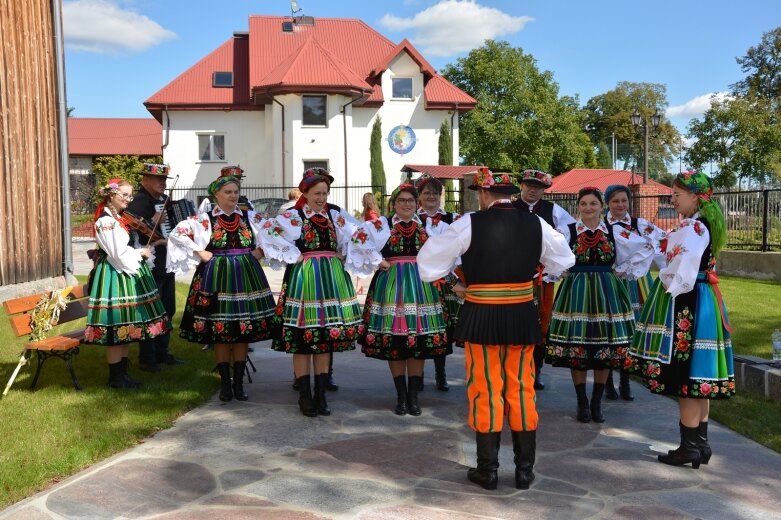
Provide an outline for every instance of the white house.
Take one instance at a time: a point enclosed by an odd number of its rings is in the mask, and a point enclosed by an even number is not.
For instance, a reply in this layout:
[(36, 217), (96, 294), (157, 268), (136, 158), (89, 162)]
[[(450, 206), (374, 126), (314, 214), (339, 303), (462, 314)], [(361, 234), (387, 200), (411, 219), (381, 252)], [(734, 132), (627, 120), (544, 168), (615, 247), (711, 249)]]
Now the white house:
[(340, 205), (340, 187), (370, 185), (370, 133), (376, 117), (382, 117), (383, 159), (389, 190), (400, 178), (404, 163), (437, 164), (439, 132), (443, 119), (451, 123), (454, 149), (452, 164), (458, 164), (458, 113), (473, 109), (477, 101), (444, 79), (406, 39), (396, 45), (360, 20), (301, 17), (249, 16), (249, 32), (239, 32), (148, 99), (144, 105), (162, 125), (164, 159), (180, 177), (179, 186), (203, 186), (212, 181), (225, 164), (240, 164), (245, 170), (245, 185), (296, 186), (307, 166), (325, 166), (335, 178), (332, 200)]

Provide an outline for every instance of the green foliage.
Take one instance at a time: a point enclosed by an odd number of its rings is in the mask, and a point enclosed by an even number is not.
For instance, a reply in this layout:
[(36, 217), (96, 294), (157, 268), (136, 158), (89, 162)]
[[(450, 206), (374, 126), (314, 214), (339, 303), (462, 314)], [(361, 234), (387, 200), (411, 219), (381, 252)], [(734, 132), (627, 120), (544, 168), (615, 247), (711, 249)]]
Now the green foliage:
[(736, 58), (736, 62), (741, 66), (741, 71), (748, 74), (745, 78), (732, 85), (733, 92), (737, 95), (744, 97), (756, 97), (775, 100), (781, 103), (781, 27), (778, 27), (763, 34), (759, 45), (749, 48), (745, 56)]
[(593, 143), (608, 142), (614, 133), (618, 144), (616, 156), (619, 160), (624, 162), (624, 168), (630, 168), (636, 171), (642, 171), (646, 168), (642, 163), (644, 159), (644, 132), (642, 128), (638, 130), (632, 125), (631, 116), (636, 109), (649, 124), (649, 163), (648, 174), (650, 178), (657, 179), (667, 174), (667, 165), (672, 163), (678, 156), (681, 144), (680, 135), (674, 126), (668, 121), (663, 120), (657, 129), (652, 129), (651, 116), (657, 111), (663, 114), (668, 104), (665, 85), (649, 83), (619, 82), (615, 89), (589, 99), (582, 111), (585, 126)]
[(595, 164), (592, 145), (583, 131), (577, 98), (565, 97), (559, 98), (559, 88), (550, 71), (539, 71), (535, 59), (520, 48), (513, 48), (506, 42), (487, 40), (483, 46), (471, 51), (467, 57), (458, 59), (456, 64), (449, 64), (443, 70), (443, 76), (479, 101), (476, 108), (460, 117), (460, 153), (468, 164), (484, 164), (492, 167), (518, 171), (532, 167), (558, 174), (573, 167), (589, 167)]
[(597, 146), (597, 164), (598, 168), (607, 169), (613, 169), (614, 166), (613, 163), (611, 151), (605, 142), (600, 142)]
[(453, 155), (453, 146), (450, 126), (448, 120), (444, 119), (439, 129), (438, 152), (438, 165), (452, 165), (453, 163), (452, 159)]
[(370, 140), (370, 159), (371, 181), (372, 186), (380, 186), (383, 194), (387, 192), (386, 185), (386, 180), (382, 155), (382, 139), (381, 118), (378, 114), (373, 125)]
[[(130, 182), (135, 189), (140, 185), (143, 169), (143, 162), (151, 162), (162, 163), (162, 157), (156, 157), (140, 159), (138, 156), (120, 155), (97, 157), (94, 161), (92, 169), (96, 177), (96, 185), (98, 188), (107, 184), (108, 180), (115, 178), (126, 180)], [(99, 201), (100, 198), (96, 192), (94, 200)]]

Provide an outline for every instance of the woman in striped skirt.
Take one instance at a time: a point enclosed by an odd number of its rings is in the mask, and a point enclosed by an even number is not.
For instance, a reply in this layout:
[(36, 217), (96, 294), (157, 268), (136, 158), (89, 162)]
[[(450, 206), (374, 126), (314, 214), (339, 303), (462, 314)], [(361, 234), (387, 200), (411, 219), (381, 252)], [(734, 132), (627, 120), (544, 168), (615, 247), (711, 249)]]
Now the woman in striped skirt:
[[(331, 415), (325, 394), (329, 378), (329, 363), (332, 353), (352, 350), (359, 331), (360, 309), (351, 280), (344, 269), (343, 263), (348, 243), (357, 223), (354, 218), (337, 206), (327, 202), (333, 177), (323, 168), (313, 168), (305, 171), (299, 188), (302, 193), (295, 206), (265, 223), (262, 238), (264, 249), (272, 267), (287, 266), (275, 313), (272, 349), (293, 354), (293, 366), (299, 393), (299, 408), (304, 416)], [(313, 369), (315, 376), (314, 397), (309, 376)]]
[(131, 183), (120, 179), (112, 179), (98, 190), (103, 199), (95, 212), (95, 227), (98, 250), (94, 268), (90, 276), (90, 294), (84, 342), (108, 346), (106, 350), (109, 369), (109, 386), (116, 388), (136, 388), (140, 385), (128, 375), (128, 343), (155, 338), (168, 332), (170, 324), (150, 269), (154, 261), (153, 249), (148, 246), (136, 249), (131, 244), (131, 232), (128, 222), (121, 214), (133, 199)]
[(452, 353), (446, 331), (447, 319), (440, 294), (433, 284), (421, 281), (415, 257), (428, 237), (422, 223), (416, 213), (418, 193), (412, 184), (402, 184), (391, 194), (389, 216), (376, 219), (356, 231), (351, 242), (347, 267), (358, 275), (376, 270), (367, 293), (363, 316), (364, 331), (359, 340), (364, 354), (369, 357), (388, 361), (397, 393), (397, 404), (394, 411), (397, 415), (409, 414), (416, 416), (422, 414), (417, 397), (425, 359)]
[[(274, 312), (273, 296), (259, 260), (264, 255), (257, 244), (262, 218), (253, 211), (241, 210), (238, 206), (240, 187), (239, 180), (233, 176), (221, 176), (209, 185), (209, 193), (216, 201), (211, 210), (179, 223), (169, 237), (167, 267), (168, 272), (187, 272), (191, 266), (197, 266), (190, 287), (180, 327), (180, 336), (194, 343), (215, 345), (215, 356), (221, 380), (220, 400), (229, 401), (233, 398), (244, 402), (249, 398), (242, 385), (249, 343), (270, 338), (270, 320)], [(230, 376), (231, 353), (233, 358), (233, 380)]]
[[(577, 397), (577, 420), (581, 422), (604, 422), (600, 404), (609, 369), (622, 366), (634, 331), (634, 318), (627, 288), (618, 278), (614, 270), (632, 278), (646, 271), (654, 250), (644, 238), (630, 233), (616, 234), (602, 219), (603, 200), (601, 192), (597, 188), (587, 187), (578, 192), (579, 220), (561, 230), (575, 255), (576, 263), (559, 287), (554, 303), (548, 338), (546, 361), (552, 365), (570, 368)], [(588, 369), (594, 370), (594, 384), (590, 404), (585, 390)]]

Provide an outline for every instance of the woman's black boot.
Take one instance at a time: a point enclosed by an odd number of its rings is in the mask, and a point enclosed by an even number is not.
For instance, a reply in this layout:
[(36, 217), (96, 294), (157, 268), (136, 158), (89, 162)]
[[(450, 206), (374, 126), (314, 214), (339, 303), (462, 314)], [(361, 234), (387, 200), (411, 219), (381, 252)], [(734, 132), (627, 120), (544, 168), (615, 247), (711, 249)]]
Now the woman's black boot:
[(123, 375), (126, 384), (126, 388), (137, 388), (141, 387), (141, 383), (131, 378), (128, 371), (129, 369), (129, 361), (128, 357), (123, 357), (120, 362), (122, 367)]
[(617, 400), (619, 396), (614, 386), (613, 377), (613, 370), (608, 368), (608, 376), (605, 385), (605, 398), (609, 400)]
[(712, 455), (712, 451), (709, 445), (708, 440), (708, 421), (704, 421), (699, 423), (698, 430), (698, 446), (701, 456), (701, 463), (707, 465)]
[(399, 375), (401, 376), (394, 377), (394, 384), (396, 388), (397, 394), (397, 404), (394, 410), (395, 415), (407, 415), (407, 390), (406, 377), (403, 375)]
[(630, 384), (629, 375), (628, 371), (622, 369), (620, 372), (620, 380), (619, 389), (620, 395), (623, 400), (629, 401), (633, 401), (634, 397), (631, 390)]
[(602, 413), (601, 406), (601, 402), (605, 386), (604, 384), (594, 383), (592, 391), (592, 396), (590, 405), (591, 421), (599, 423), (605, 422), (605, 418)]
[(447, 381), (445, 369), (446, 361), (446, 355), (442, 354), (434, 357), (435, 373), (436, 382), (436, 386), (439, 391), (449, 391), (449, 385)]
[(240, 401), (248, 401), (248, 395), (245, 391), (243, 385), (243, 379), (246, 369), (246, 361), (235, 361), (233, 365), (233, 381), (232, 388), (234, 397)]
[(311, 383), (309, 374), (296, 378), (299, 388), (299, 398), (298, 402), (301, 413), (308, 417), (317, 417), (317, 410), (314, 404), (311, 391)]
[(693, 469), (698, 469), (702, 461), (702, 457), (698, 445), (698, 427), (694, 427), (690, 428), (682, 425), (680, 446), (664, 455), (658, 455), (658, 460), (663, 463), (676, 466), (691, 463)]
[(325, 416), (329, 416), (331, 412), (326, 399), (326, 392), (328, 384), (329, 374), (327, 373), (324, 373), (315, 375), (315, 386), (314, 397), (317, 414)]
[(575, 384), (575, 388), (577, 397), (577, 420), (580, 422), (587, 423), (591, 421), (591, 417), (589, 409), (589, 402), (586, 393), (585, 383), (583, 384)]
[(230, 373), (230, 366), (228, 362), (217, 363), (217, 367), (221, 380), (221, 385), (219, 395), (219, 400), (226, 402), (233, 400), (233, 394)]
[(417, 416), (421, 415), (422, 411), (418, 403), (418, 391), (422, 378), (421, 376), (408, 376), (407, 399), (407, 411), (410, 415)]

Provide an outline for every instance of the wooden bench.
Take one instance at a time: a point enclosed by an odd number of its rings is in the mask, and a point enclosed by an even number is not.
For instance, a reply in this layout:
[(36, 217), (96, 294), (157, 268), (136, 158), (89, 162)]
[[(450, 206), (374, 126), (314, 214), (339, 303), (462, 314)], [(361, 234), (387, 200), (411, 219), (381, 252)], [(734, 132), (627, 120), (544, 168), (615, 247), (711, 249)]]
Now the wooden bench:
[[(20, 369), (35, 351), (37, 366), (30, 388), (35, 388), (43, 366), (46, 360), (51, 357), (60, 358), (65, 362), (74, 386), (76, 390), (81, 390), (73, 366), (73, 357), (79, 354), (79, 347), (84, 339), (84, 328), (52, 335), (41, 341), (29, 342), (24, 347), (19, 364), (10, 379), (2, 395), (6, 395)], [(28, 335), (32, 332), (31, 325), (31, 313), (43, 296), (48, 296), (52, 293), (41, 293), (29, 296), (6, 301), (3, 305), (10, 320), (11, 326), (17, 337)], [(74, 286), (68, 296), (67, 306), (60, 312), (59, 320), (57, 326), (86, 317), (89, 298), (86, 285)]]

